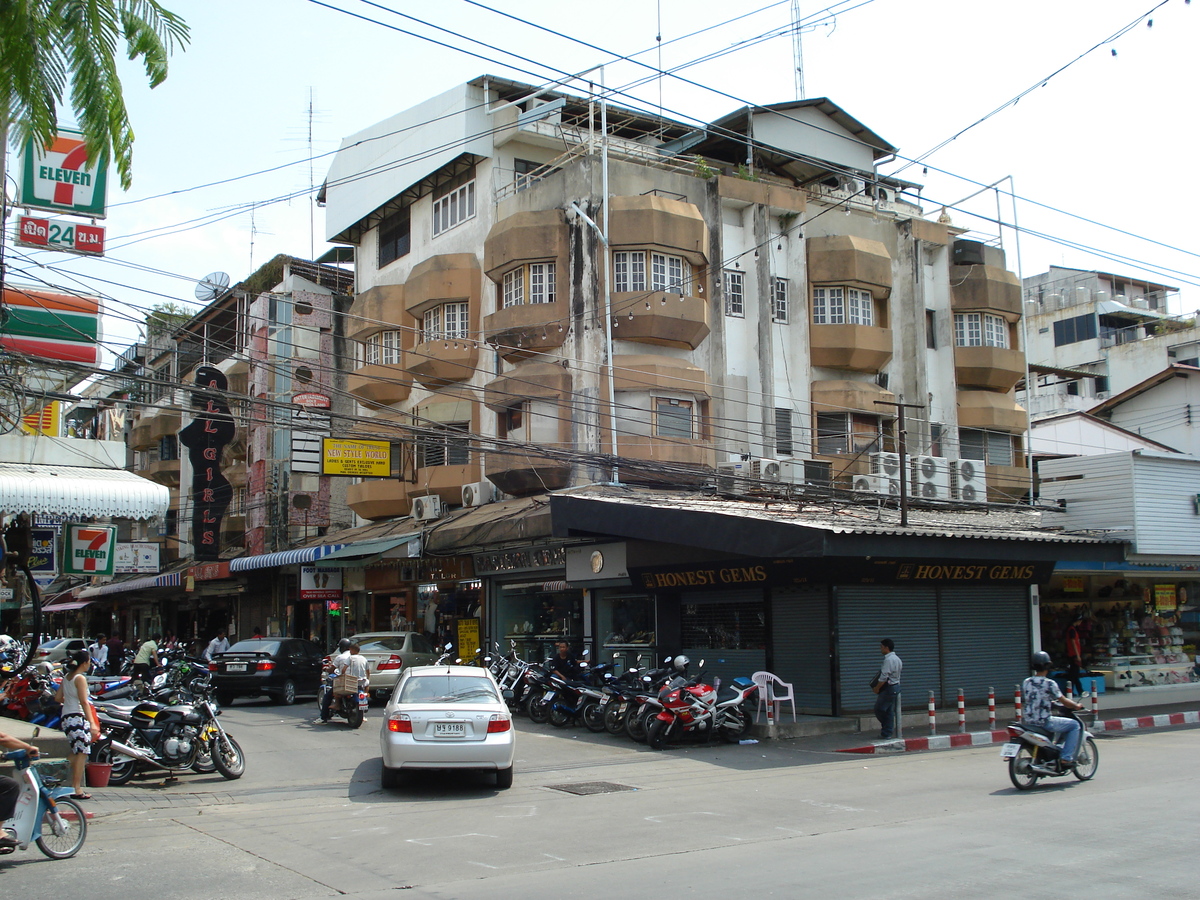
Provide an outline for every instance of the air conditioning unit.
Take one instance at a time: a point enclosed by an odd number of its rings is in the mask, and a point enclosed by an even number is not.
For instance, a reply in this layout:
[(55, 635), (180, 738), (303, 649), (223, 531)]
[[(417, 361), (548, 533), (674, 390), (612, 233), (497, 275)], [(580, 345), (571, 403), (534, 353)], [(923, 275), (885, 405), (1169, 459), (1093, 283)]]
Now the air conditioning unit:
[(441, 497), (435, 495), (431, 495), (414, 498), (412, 505), (412, 514), (415, 519), (422, 521), (434, 520), (440, 517), (442, 513)]
[(878, 452), (870, 454), (871, 474), (881, 474), (895, 478), (899, 478), (900, 468), (900, 458), (898, 453)]
[(474, 507), (492, 502), (495, 498), (495, 486), (487, 480), (482, 482), (470, 483), (463, 486), (461, 495), (463, 507)]
[(950, 466), (945, 458), (929, 456), (915, 456), (912, 461), (912, 493), (915, 498), (930, 500), (951, 500), (950, 485)]
[(783, 479), (781, 464), (776, 460), (757, 458), (742, 459), (738, 457), (727, 462), (717, 464), (717, 490), (728, 492), (743, 492), (758, 486), (764, 481), (778, 482)]
[(783, 466), (780, 461), (771, 459), (760, 459), (752, 461), (758, 463), (758, 473), (761, 480), (771, 482), (780, 482), (784, 480), (783, 471)]
[(898, 497), (900, 493), (900, 479), (877, 473), (876, 474), (862, 475), (855, 476), (852, 481), (852, 487), (854, 491), (866, 492)]
[(985, 467), (984, 460), (958, 459), (949, 462), (952, 477), (951, 492), (953, 499), (969, 502), (986, 502), (987, 498)]

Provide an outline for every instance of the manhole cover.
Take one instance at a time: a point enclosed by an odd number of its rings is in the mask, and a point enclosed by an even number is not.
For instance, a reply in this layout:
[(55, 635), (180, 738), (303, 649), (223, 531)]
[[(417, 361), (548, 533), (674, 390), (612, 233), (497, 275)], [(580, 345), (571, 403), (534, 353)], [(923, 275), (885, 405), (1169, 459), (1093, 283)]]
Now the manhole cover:
[(586, 795), (628, 791), (633, 791), (637, 789), (630, 786), (614, 783), (602, 782), (589, 782), (570, 784), (548, 785), (548, 788), (578, 795)]

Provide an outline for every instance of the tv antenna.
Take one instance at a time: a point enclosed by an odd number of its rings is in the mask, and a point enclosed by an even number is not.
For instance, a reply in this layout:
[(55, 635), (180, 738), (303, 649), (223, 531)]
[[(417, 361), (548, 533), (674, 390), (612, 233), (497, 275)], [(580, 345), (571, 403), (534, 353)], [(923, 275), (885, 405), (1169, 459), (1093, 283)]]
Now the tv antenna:
[(216, 271), (207, 275), (196, 284), (195, 295), (197, 301), (207, 304), (221, 296), (229, 288), (231, 281), (230, 277), (226, 272)]

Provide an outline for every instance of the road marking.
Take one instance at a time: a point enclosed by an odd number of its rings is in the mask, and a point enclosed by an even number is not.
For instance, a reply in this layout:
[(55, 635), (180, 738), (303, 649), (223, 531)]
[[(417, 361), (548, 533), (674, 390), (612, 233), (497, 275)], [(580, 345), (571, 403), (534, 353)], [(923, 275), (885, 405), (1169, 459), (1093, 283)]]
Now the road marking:
[(866, 811), (863, 809), (837, 804), (819, 801), (802, 799), (797, 802), (820, 808), (851, 812), (859, 812)]
[(646, 820), (660, 825), (665, 819), (673, 817), (682, 816), (691, 817), (697, 815), (707, 815), (717, 817), (725, 817), (725, 814), (701, 811), (694, 813), (676, 813), (664, 814), (657, 816), (648, 816), (643, 818)]
[[(528, 807), (524, 807), (525, 811), (509, 814), (498, 814), (494, 816), (497, 818), (508, 818), (531, 817), (535, 816), (537, 813), (537, 806), (530, 806)], [(522, 809), (522, 807), (508, 807), (512, 809)]]
[(432, 846), (433, 841), (456, 840), (467, 837), (480, 837), (496, 839), (496, 836), (492, 835), (476, 833), (461, 834), (426, 838), (421, 840), (417, 839), (406, 839), (406, 842), (415, 843), (424, 846)]

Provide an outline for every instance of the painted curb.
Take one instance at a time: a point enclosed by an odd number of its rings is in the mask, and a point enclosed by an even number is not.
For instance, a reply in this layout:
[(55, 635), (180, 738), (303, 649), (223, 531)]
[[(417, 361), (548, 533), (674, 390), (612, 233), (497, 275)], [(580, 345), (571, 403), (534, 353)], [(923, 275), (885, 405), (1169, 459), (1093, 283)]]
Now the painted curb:
[[(835, 752), (862, 754), (888, 754), (947, 749), (958, 747), (987, 745), (1006, 742), (1009, 736), (1006, 728), (979, 732), (964, 732), (915, 738), (879, 741), (864, 746), (839, 750)], [(1094, 734), (1193, 724), (1200, 724), (1200, 711), (1104, 720), (1096, 722), (1090, 729)]]

